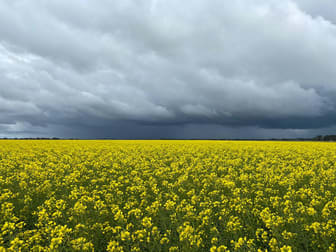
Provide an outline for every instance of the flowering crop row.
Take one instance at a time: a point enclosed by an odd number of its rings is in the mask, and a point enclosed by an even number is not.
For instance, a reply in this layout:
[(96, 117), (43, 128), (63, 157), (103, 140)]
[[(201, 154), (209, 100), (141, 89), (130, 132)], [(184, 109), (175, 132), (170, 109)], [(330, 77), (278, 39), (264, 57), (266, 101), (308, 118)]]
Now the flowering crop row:
[(331, 143), (288, 142), (200, 141), (79, 141), (72, 140), (56, 141), (18, 141), (2, 140), (0, 144), (0, 250), (21, 251), (221, 251), (336, 251), (336, 145)]

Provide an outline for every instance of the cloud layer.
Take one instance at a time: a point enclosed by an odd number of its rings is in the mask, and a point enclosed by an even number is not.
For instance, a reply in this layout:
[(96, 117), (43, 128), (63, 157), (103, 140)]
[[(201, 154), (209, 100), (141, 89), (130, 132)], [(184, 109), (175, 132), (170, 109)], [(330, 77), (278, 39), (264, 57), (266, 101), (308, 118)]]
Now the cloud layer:
[(162, 137), (241, 137), (303, 136), (332, 130), (335, 126), (336, 74), (334, 63), (336, 56), (336, 2), (329, 0), (318, 4), (314, 1), (288, 0), (281, 1), (269, 0), (234, 1), (229, 2), (216, 0), (210, 2), (197, 0), (183, 2), (175, 0), (169, 1), (122, 0), (118, 1), (73, 1), (53, 0), (47, 1), (5, 0), (0, 2), (0, 136), (33, 136), (37, 135), (75, 137), (151, 138)]

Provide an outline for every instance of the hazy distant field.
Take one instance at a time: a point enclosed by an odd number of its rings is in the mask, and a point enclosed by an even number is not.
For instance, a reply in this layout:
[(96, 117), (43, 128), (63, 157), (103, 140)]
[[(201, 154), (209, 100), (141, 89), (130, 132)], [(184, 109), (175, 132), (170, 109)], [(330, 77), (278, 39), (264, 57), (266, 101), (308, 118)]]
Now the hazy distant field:
[(271, 251), (334, 251), (336, 234), (336, 143), (288, 142), (176, 141), (27, 141), (2, 140), (0, 144), (0, 248), (4, 248), (41, 251), (45, 250), (112, 251), (253, 251), (259, 249)]

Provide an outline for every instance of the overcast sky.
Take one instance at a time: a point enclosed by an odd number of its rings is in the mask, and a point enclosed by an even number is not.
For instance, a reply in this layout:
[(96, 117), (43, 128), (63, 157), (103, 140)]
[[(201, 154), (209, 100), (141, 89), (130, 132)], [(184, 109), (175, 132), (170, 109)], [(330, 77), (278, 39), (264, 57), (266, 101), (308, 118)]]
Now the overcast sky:
[(336, 0), (237, 0), (233, 1), (217, 0), (102, 0), (98, 1), (78, 0), (0, 0), (0, 137), (54, 136), (61, 137), (100, 138), (240, 138), (307, 137), (319, 134), (336, 134)]

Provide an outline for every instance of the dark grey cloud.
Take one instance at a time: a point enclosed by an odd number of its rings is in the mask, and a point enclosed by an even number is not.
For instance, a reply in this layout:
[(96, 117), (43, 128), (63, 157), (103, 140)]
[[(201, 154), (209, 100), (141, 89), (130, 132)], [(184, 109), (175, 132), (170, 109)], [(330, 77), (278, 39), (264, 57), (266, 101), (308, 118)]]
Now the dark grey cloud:
[(322, 2), (294, 0), (274, 1), (258, 0), (229, 2), (217, 0), (209, 2), (196, 0), (186, 2), (153, 0), (93, 1), (45, 1), (5, 0), (0, 2), (0, 136), (19, 136), (34, 135), (76, 137), (154, 138), (165, 137), (201, 137), (208, 138), (233, 137), (261, 137), (286, 136), (297, 137), (333, 131), (336, 123), (336, 71), (334, 65), (336, 54), (336, 22), (335, 18), (336, 2), (327, 0)]
[(315, 18), (321, 18), (328, 22), (332, 22), (334, 25), (336, 22), (336, 15), (335, 2), (332, 0), (323, 0), (322, 2), (311, 0), (296, 0), (296, 4), (304, 11), (310, 15)]

